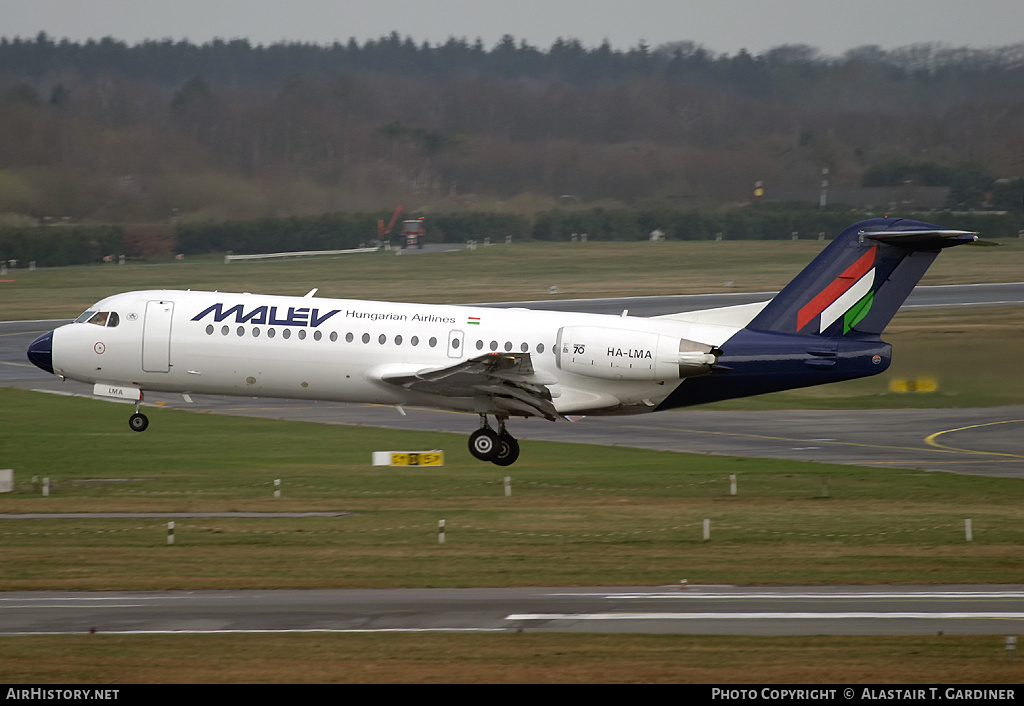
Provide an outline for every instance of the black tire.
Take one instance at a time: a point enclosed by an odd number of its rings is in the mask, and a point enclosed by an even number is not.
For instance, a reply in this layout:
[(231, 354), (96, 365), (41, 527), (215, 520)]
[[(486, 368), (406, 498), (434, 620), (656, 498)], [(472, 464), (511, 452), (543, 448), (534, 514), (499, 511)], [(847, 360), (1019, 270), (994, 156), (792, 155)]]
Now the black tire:
[(129, 425), (132, 430), (138, 432), (143, 432), (148, 428), (149, 422), (147, 417), (143, 414), (139, 413), (134, 413), (129, 419)]
[(520, 451), (518, 441), (513, 437), (507, 435), (498, 437), (498, 452), (490, 461), (499, 466), (510, 466), (518, 459)]
[(481, 428), (471, 434), (469, 438), (469, 449), (472, 455), (479, 460), (490, 461), (496, 456), (499, 451), (499, 438), (496, 432), (488, 428)]

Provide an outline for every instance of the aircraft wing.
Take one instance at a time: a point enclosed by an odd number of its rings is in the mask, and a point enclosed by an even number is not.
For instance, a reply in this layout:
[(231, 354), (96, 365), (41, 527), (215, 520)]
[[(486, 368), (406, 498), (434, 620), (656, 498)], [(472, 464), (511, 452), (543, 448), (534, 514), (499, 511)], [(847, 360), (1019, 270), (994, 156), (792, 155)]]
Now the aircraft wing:
[(470, 359), (447, 367), (422, 369), (412, 373), (405, 372), (383, 373), (378, 377), (382, 382), (399, 386), (412, 391), (449, 397), (487, 397), (493, 407), (512, 414), (544, 417), (553, 421), (557, 415), (553, 405), (551, 392), (547, 386), (556, 382), (554, 378), (548, 379), (536, 372), (529, 353), (500, 353), (496, 352)]

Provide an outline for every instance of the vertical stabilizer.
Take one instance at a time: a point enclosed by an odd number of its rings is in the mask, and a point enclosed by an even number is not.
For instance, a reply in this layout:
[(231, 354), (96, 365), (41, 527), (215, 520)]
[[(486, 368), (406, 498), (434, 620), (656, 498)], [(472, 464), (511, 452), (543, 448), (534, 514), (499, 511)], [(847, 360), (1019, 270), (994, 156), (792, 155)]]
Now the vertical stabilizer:
[(916, 285), (941, 249), (976, 241), (977, 235), (963, 231), (946, 230), (930, 224), (900, 218), (883, 218), (863, 221), (847, 228), (837, 237), (746, 326), (749, 330), (831, 337), (879, 335)]

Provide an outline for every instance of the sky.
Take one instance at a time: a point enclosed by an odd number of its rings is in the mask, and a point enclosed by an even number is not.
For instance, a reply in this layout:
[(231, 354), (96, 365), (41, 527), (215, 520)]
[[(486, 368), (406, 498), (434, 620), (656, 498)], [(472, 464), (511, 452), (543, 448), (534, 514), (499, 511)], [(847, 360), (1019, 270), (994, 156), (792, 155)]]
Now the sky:
[(42, 30), (55, 39), (85, 40), (112, 37), (132, 44), (148, 39), (172, 39), (203, 43), (215, 39), (247, 39), (254, 44), (296, 41), (325, 44), (354, 38), (360, 43), (396, 32), (419, 43), (439, 44), (451, 37), (482, 40), (488, 49), (506, 34), (545, 50), (559, 37), (577, 39), (588, 49), (606, 42), (623, 51), (644, 42), (652, 48), (673, 41), (692, 41), (713, 52), (733, 54), (743, 49), (755, 54), (783, 44), (803, 44), (818, 48), (824, 55), (837, 56), (854, 47), (875, 44), (887, 50), (927, 41), (983, 49), (1024, 42), (1024, 0), (0, 0), (0, 37), (34, 37)]

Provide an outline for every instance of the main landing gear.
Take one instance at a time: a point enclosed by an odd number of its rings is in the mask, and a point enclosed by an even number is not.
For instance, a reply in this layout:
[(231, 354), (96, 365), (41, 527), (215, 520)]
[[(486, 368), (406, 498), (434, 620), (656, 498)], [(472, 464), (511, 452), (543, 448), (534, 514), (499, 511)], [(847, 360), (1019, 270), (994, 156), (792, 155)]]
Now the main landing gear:
[(506, 431), (504, 418), (497, 418), (499, 426), (498, 431), (493, 430), (488, 423), (486, 415), (481, 413), (481, 428), (471, 434), (469, 440), (469, 449), (472, 455), (480, 460), (491, 462), (499, 466), (510, 466), (516, 461), (519, 455), (519, 445), (517, 440)]

